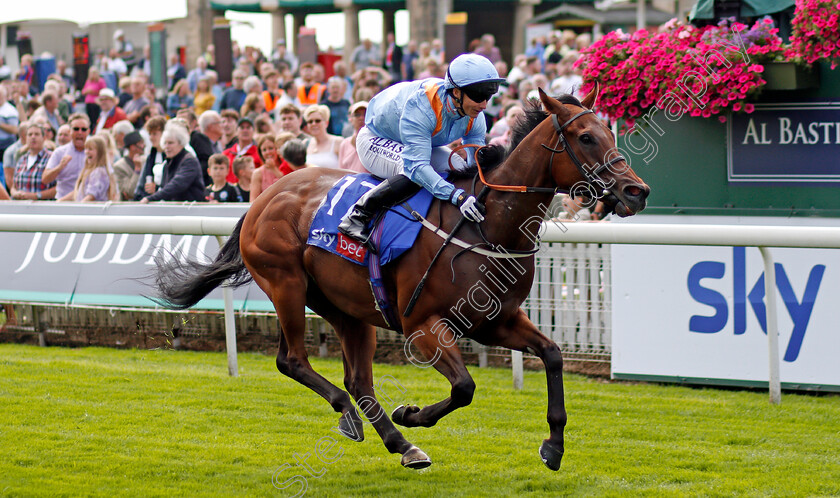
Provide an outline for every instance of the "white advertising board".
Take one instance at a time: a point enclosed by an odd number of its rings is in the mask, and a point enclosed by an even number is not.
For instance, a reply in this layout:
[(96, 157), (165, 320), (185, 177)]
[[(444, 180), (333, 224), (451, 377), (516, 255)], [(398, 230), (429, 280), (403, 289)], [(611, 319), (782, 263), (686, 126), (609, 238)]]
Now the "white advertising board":
[[(619, 378), (742, 385), (766, 385), (769, 371), (765, 313), (763, 263), (758, 248), (686, 246), (624, 245), (614, 244), (612, 248), (613, 314), (612, 375)], [(776, 266), (776, 277), (781, 381), (784, 388), (840, 390), (840, 249), (771, 249)], [(839, 226), (836, 220), (759, 218), (641, 216), (630, 222), (661, 223), (804, 225)]]

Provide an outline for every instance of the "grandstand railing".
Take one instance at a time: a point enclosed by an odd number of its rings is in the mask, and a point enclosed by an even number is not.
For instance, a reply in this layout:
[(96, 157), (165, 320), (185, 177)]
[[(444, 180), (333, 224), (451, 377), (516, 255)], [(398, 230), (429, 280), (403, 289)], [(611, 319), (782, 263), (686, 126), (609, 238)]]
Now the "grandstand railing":
[[(617, 223), (572, 223), (565, 225), (548, 223), (541, 241), (552, 244), (537, 257), (538, 278), (532, 295), (526, 300), (526, 309), (539, 326), (561, 345), (593, 349), (599, 344), (609, 344), (609, 261), (602, 254), (598, 257), (589, 254), (607, 250), (600, 246), (597, 250), (573, 244), (646, 244), (724, 246), (754, 246), (760, 249), (764, 261), (770, 372), (769, 378), (771, 402), (778, 403), (780, 399), (778, 332), (776, 324), (776, 298), (775, 269), (769, 247), (840, 248), (840, 228), (824, 227), (737, 226)], [(194, 216), (87, 216), (4, 214), (0, 219), (0, 231), (15, 232), (182, 234), (223, 236), (231, 232), (238, 218)], [(233, 311), (227, 294), (225, 305), (230, 373), (235, 376), (236, 351)], [(512, 362), (516, 385), (521, 385), (522, 354), (513, 351)], [(580, 297), (587, 297), (591, 301), (586, 302)]]

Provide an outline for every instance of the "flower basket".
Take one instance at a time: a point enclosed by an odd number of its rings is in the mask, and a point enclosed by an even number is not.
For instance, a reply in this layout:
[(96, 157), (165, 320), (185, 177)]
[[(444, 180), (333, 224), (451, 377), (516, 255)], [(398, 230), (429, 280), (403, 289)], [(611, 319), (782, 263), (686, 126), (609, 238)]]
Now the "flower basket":
[(787, 61), (781, 62), (770, 62), (764, 64), (764, 69), (763, 76), (766, 81), (765, 89), (770, 90), (797, 90), (809, 88), (814, 88), (819, 86), (819, 76), (817, 68), (807, 68), (793, 62)]
[(584, 51), (577, 63), (585, 82), (580, 91), (584, 93), (592, 89), (596, 81), (603, 84), (596, 109), (615, 121), (622, 120), (625, 124), (619, 131), (627, 131), (654, 106), (673, 117), (683, 114), (726, 121), (728, 112), (752, 112), (754, 107), (752, 103), (765, 84), (763, 65), (783, 56), (783, 44), (771, 20), (764, 19), (749, 27), (732, 19), (722, 20), (717, 26), (697, 27), (680, 24), (675, 18), (655, 32), (640, 30), (628, 35), (618, 30), (610, 33)]

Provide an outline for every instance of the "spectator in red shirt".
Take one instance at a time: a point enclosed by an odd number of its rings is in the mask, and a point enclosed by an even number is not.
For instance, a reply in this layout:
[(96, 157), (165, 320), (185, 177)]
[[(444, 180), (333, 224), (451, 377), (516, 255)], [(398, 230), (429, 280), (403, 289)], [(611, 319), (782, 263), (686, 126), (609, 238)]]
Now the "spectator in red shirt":
[(222, 152), (230, 161), (230, 167), (228, 175), (225, 179), (230, 183), (238, 183), (238, 180), (233, 170), (233, 162), (235, 158), (245, 155), (251, 156), (254, 160), (255, 169), (259, 167), (263, 164), (256, 145), (254, 142), (254, 125), (252, 120), (246, 117), (239, 118), (237, 129), (238, 142), (231, 147)]
[(103, 130), (111, 129), (117, 122), (129, 119), (124, 110), (117, 105), (118, 101), (113, 90), (108, 88), (100, 90), (98, 101), (101, 111), (92, 134), (96, 134)]

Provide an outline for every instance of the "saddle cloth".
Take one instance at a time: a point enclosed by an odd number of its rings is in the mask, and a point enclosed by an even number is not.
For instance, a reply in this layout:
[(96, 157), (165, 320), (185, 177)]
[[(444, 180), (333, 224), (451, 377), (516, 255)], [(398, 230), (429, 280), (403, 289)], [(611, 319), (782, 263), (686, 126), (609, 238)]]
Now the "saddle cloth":
[[(317, 210), (310, 228), (307, 244), (321, 248), (360, 265), (367, 265), (369, 256), (366, 246), (358, 241), (338, 232), (337, 227), (343, 217), (366, 192), (379, 184), (381, 180), (368, 174), (347, 175), (338, 181), (328, 193)], [(379, 264), (384, 265), (395, 260), (412, 246), (422, 227), (403, 206), (395, 206), (388, 210), (382, 220), (381, 237), (378, 246)], [(433, 198), (426, 189), (422, 189), (407, 201), (413, 210), (426, 217)]]

